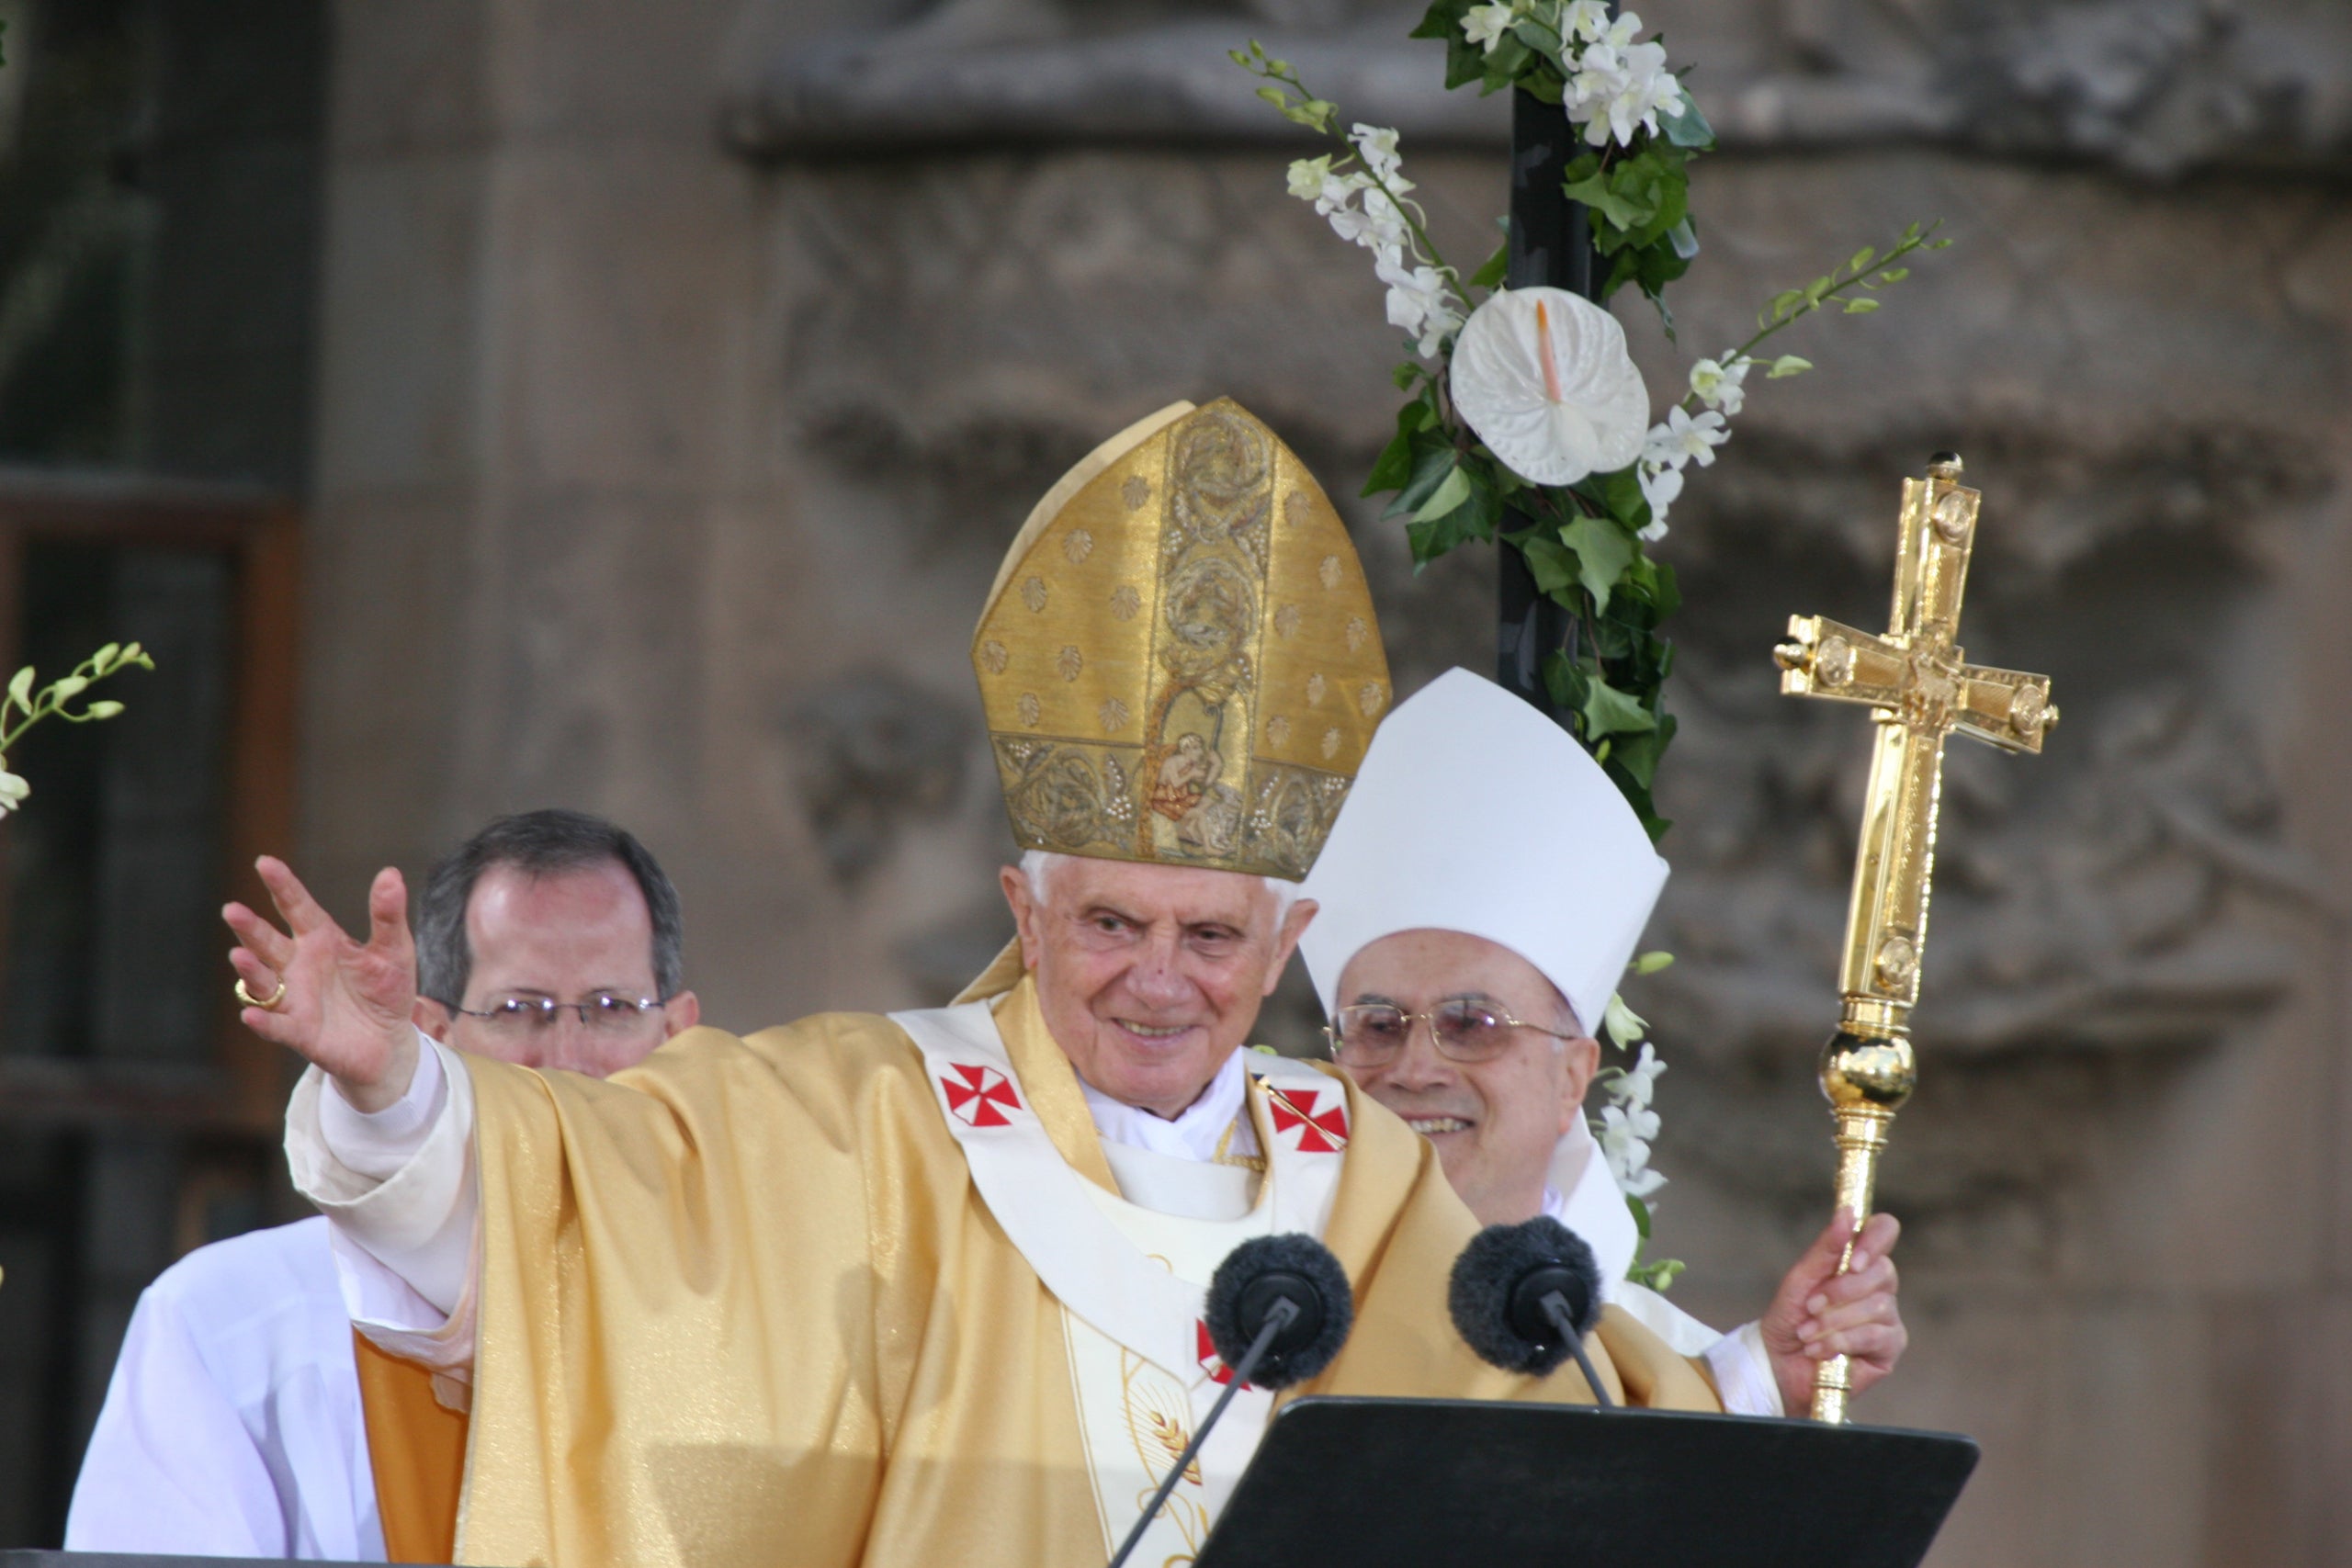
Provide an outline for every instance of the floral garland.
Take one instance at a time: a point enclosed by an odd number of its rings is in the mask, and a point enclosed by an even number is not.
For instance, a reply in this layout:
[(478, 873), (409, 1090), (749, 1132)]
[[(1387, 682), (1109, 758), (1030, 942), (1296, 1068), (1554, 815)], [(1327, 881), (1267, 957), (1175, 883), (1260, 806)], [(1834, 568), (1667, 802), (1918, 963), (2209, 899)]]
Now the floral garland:
[[(1690, 366), (1683, 390), (1657, 423), (1620, 325), (1600, 303), (1630, 283), (1655, 307), (1669, 341), (1676, 329), (1662, 295), (1701, 249), (1689, 205), (1688, 161), (1714, 148), (1715, 135), (1636, 15), (1611, 16), (1606, 0), (1434, 0), (1412, 36), (1445, 41), (1448, 85), (1521, 90), (1560, 107), (1584, 150), (1565, 166), (1563, 194), (1584, 206), (1604, 272), (1596, 301), (1554, 288), (1505, 288), (1508, 243), (1466, 277), (1438, 252), (1403, 168), (1396, 130), (1358, 123), (1343, 133), (1339, 106), (1310, 93), (1293, 66), (1252, 42), (1230, 57), (1262, 81), (1257, 94), (1290, 120), (1341, 146), (1289, 166), (1289, 189), (1373, 256), (1390, 324), (1406, 333), (1410, 355), (1393, 374), (1406, 402), (1362, 493), (1392, 496), (1385, 516), (1402, 519), (1417, 566), (1476, 539), (1521, 552), (1538, 590), (1564, 611), (1567, 635), (1540, 668), (1548, 694), (1657, 840), (1670, 825), (1656, 812), (1652, 786), (1677, 725), (1663, 701), (1674, 651), (1659, 626), (1680, 604), (1672, 567), (1650, 557), (1692, 468), (1710, 468), (1744, 406), (1753, 371), (1777, 381), (1813, 368), (1797, 355), (1758, 355), (1767, 339), (1834, 303), (1850, 316), (1877, 310), (1876, 292), (1908, 276), (1905, 257), (1945, 246), (1933, 223), (1913, 223), (1884, 250), (1864, 246), (1839, 266), (1766, 302), (1747, 340)], [(1598, 1076), (1609, 1100), (1593, 1130), (1646, 1242), (1651, 1197), (1667, 1180), (1646, 1164), (1660, 1122), (1650, 1102), (1664, 1067), (1639, 1017), (1613, 998), (1601, 1032), (1637, 1060)], [(1636, 1266), (1630, 1277), (1663, 1289), (1681, 1265), (1668, 1260)], [(1646, 975), (1672, 960), (1649, 953), (1633, 966)]]
[(124, 704), (110, 700), (91, 700), (77, 713), (65, 705), (95, 682), (131, 667), (153, 671), (153, 660), (137, 643), (106, 645), (67, 674), (35, 692), (33, 666), (19, 668), (0, 697), (0, 818), (20, 807), (31, 790), (28, 780), (7, 770), (6, 754), (34, 725), (51, 716), (75, 725), (112, 718), (123, 711)]

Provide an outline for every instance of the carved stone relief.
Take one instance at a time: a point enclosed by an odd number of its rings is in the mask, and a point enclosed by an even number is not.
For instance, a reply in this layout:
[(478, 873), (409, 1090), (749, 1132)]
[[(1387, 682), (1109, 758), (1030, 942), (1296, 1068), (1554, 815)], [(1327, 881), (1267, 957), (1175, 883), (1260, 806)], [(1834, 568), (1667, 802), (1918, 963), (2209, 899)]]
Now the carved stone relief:
[[(1906, 141), (2095, 162), (2153, 179), (2214, 166), (2341, 165), (2352, 149), (2352, 21), (2338, 7), (2213, 4), (2207, 0), (2080, 0), (2060, 5), (1982, 4), (1980, 0), (1798, 0), (1770, 8), (1719, 1), (1651, 7), (1652, 21), (1671, 20), (1680, 57), (1707, 62), (1693, 87), (1727, 148), (1880, 146)], [(917, 146), (1156, 140), (1289, 143), (1300, 135), (1267, 111), (1223, 52), (1255, 31), (1358, 118), (1402, 129), (1410, 143), (1499, 144), (1509, 133), (1502, 102), (1442, 92), (1433, 44), (1406, 39), (1422, 6), (1391, 0), (1252, 0), (1086, 5), (1069, 0), (945, 0), (899, 26), (796, 42), (771, 59), (729, 116), (735, 145), (757, 156)]]
[(854, 884), (877, 864), (907, 821), (939, 816), (959, 795), (976, 728), (967, 702), (944, 699), (889, 671), (876, 671), (820, 682), (786, 705), (784, 724), (792, 739), (801, 794), (823, 860), (839, 882)]

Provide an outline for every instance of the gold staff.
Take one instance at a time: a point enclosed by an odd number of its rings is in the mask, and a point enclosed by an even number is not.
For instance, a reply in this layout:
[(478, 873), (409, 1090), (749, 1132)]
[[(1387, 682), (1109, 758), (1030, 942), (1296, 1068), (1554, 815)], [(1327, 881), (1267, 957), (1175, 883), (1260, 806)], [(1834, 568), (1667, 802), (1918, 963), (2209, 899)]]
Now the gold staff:
[[(1882, 637), (1820, 617), (1791, 616), (1788, 641), (1774, 649), (1785, 694), (1869, 705), (1877, 727), (1840, 975), (1841, 1024), (1822, 1052), (1820, 1079), (1836, 1123), (1837, 1201), (1860, 1220), (1871, 1213), (1878, 1166), (1895, 1113), (1916, 1086), (1916, 1064), (1906, 1020), (1917, 998), (1928, 919), (1944, 739), (1955, 730), (2009, 750), (2038, 753), (2059, 716), (2043, 676), (1967, 664), (1955, 638), (1981, 496), (1959, 482), (1963, 465), (1956, 453), (1939, 453), (1930, 461), (1927, 479), (1905, 479), (1889, 631)], [(1826, 1359), (1817, 1371), (1811, 1415), (1823, 1422), (1843, 1423), (1850, 1387), (1849, 1357)]]

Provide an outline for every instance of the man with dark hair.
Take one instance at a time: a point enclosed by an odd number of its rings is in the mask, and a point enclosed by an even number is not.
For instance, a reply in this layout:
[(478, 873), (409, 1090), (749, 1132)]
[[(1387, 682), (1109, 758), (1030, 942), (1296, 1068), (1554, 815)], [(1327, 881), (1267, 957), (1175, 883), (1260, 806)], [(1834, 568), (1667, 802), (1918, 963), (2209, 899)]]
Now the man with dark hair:
[[(405, 1287), (357, 1249), (331, 1247), (329, 1223), (317, 1217), (205, 1247), (165, 1271), (141, 1298), (74, 1496), (66, 1540), (71, 1550), (356, 1560), (448, 1562), (464, 1438), (463, 1393), (414, 1366), (354, 1334), (352, 1318), (401, 1321)], [(578, 811), (547, 809), (498, 818), (432, 870), (419, 905), (417, 1027), (455, 1049), (530, 1066), (561, 1066), (601, 1077), (633, 1064), (699, 1019), (697, 998), (682, 987), (682, 927), (677, 892), (652, 856), (625, 829)], [(338, 1281), (335, 1252), (344, 1252), (351, 1299)]]
[(610, 823), (578, 812), (547, 809), (498, 819), (433, 868), (420, 899), (416, 923), (419, 993), (415, 1021), (426, 1033), (454, 1048), (526, 1066), (566, 1068), (602, 1077), (632, 1065), (664, 1040), (699, 1021), (698, 999), (681, 988), (683, 932), (677, 893), (660, 865), (632, 835)]

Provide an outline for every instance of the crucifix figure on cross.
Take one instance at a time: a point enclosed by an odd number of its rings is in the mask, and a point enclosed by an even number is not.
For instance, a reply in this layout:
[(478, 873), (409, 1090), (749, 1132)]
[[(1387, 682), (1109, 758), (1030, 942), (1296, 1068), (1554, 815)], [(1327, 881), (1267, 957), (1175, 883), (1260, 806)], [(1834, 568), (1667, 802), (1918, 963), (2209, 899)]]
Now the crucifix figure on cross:
[[(1955, 638), (1982, 495), (1960, 483), (1962, 463), (1955, 453), (1939, 453), (1925, 479), (1905, 479), (1889, 630), (1877, 636), (1817, 616), (1791, 616), (1788, 640), (1775, 649), (1783, 693), (1870, 705), (1877, 728), (1840, 974), (1841, 1019), (1821, 1058), (1821, 1081), (1833, 1111), (1839, 1159), (1836, 1198), (1860, 1221), (1871, 1212), (1878, 1164), (1895, 1114), (1917, 1082), (1907, 1017), (1918, 996), (1931, 883), (1944, 739), (1955, 730), (2007, 750), (2038, 753), (2059, 716), (2044, 676), (1968, 664)], [(1848, 1358), (1825, 1359), (1816, 1378), (1812, 1415), (1826, 1422), (1843, 1422), (1849, 1388)]]

